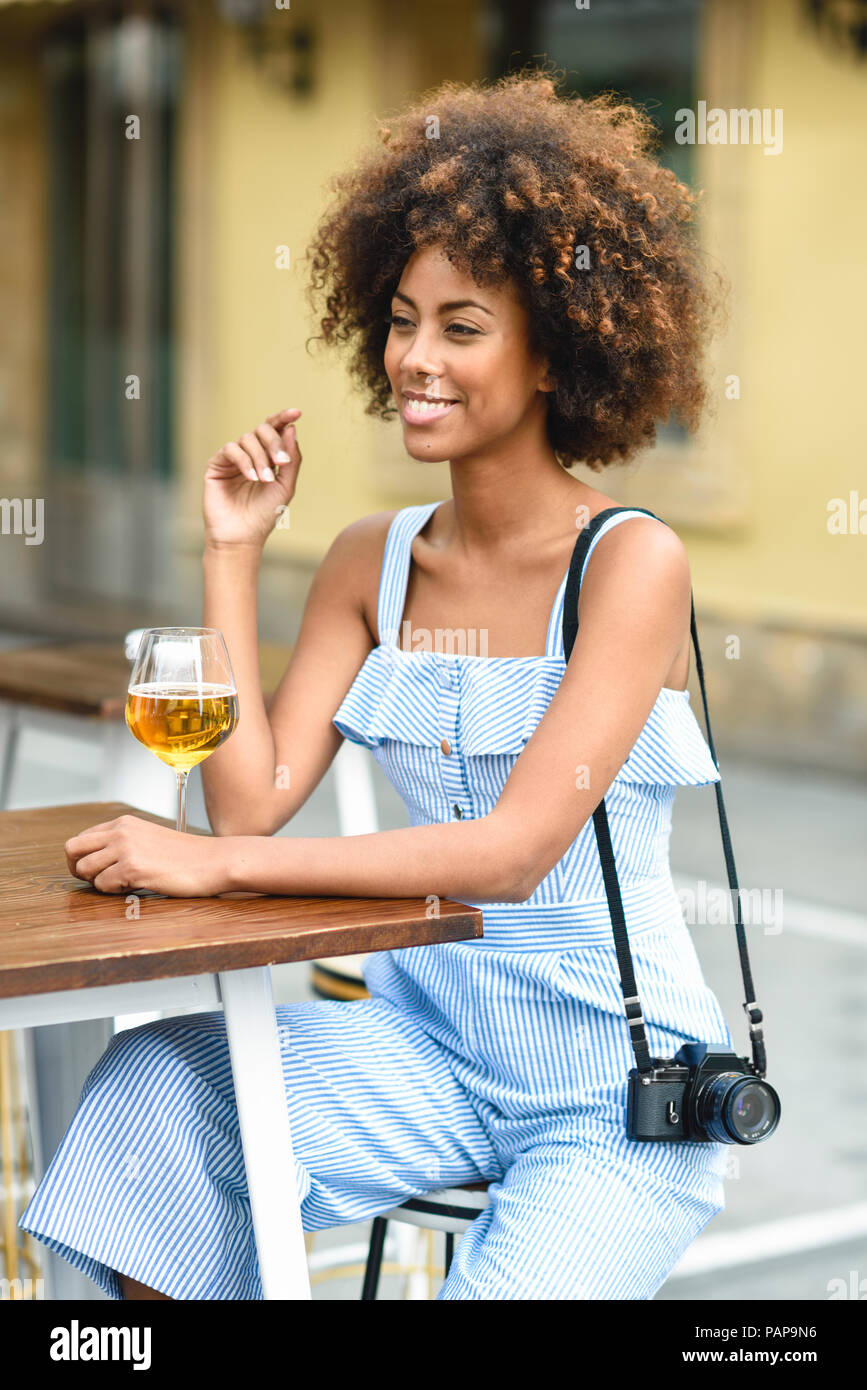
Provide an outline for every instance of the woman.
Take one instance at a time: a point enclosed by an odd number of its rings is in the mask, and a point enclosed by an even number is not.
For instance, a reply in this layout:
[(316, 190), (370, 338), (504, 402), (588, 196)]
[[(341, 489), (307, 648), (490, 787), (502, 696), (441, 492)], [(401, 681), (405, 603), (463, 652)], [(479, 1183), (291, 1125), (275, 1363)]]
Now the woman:
[[(705, 396), (700, 360), (716, 300), (686, 227), (695, 197), (648, 154), (650, 123), (629, 105), (559, 98), (549, 79), (531, 74), (485, 88), (448, 85), (399, 117), (378, 148), (342, 179), (313, 246), (313, 291), (324, 295), (323, 338), (354, 343), (354, 369), (379, 414), (398, 406), (406, 450), (416, 460), (449, 460), (451, 498), (365, 517), (340, 532), (315, 575), (292, 661), (267, 713), (257, 673), (256, 592), (262, 545), (297, 484), (296, 409), (280, 411), (211, 458), (205, 476), (205, 624), (223, 629), (237, 680), (242, 717), (235, 735), (202, 769), (213, 839), (187, 836), (128, 817), (91, 828), (66, 843), (70, 870), (104, 892), (336, 894), (453, 898), (483, 907), (484, 939), (372, 954), (364, 966), (369, 1000), (296, 1003), (277, 1009), (304, 1229), (360, 1221), (435, 1187), (489, 1180), (490, 1203), (462, 1240), (439, 1298), (651, 1298), (700, 1229), (723, 1207), (724, 1144), (637, 1142), (625, 1135), (626, 1084), (633, 1061), (591, 814), (605, 795), (651, 1054), (670, 1057), (685, 1040), (732, 1043), (719, 1006), (701, 974), (670, 877), (668, 842), (674, 788), (719, 778), (688, 701), (690, 574), (684, 546), (664, 523), (637, 512), (620, 512), (596, 533), (581, 576), (578, 637), (566, 668), (561, 633), (566, 574), (578, 531), (614, 500), (565, 471), (580, 459), (597, 469), (648, 444), (672, 411), (695, 428)], [(117, 1035), (88, 1077), (73, 1121), (21, 1224), (118, 1297), (261, 1298), (222, 1014), (161, 1020)], [(407, 804), (410, 827), (348, 838), (272, 838), (320, 783), (344, 736), (371, 749)]]

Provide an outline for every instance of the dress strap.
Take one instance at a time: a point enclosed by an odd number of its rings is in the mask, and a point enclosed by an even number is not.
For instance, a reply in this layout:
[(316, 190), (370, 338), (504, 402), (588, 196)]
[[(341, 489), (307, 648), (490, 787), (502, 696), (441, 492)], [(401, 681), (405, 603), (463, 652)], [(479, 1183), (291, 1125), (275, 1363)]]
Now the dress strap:
[(399, 647), (400, 625), (405, 605), (411, 561), (411, 550), (413, 539), (441, 502), (434, 502), (406, 507), (399, 510), (392, 519), (386, 537), (378, 591), (377, 622), (380, 645)]
[[(638, 508), (608, 508), (595, 516), (580, 535), (584, 536), (588, 533), (587, 544), (578, 580), (578, 592), (591, 554), (595, 546), (604, 534), (619, 523), (636, 515), (640, 516), (655, 515), (646, 510)], [(568, 569), (560, 585), (550, 617), (546, 645), (546, 655), (564, 657), (563, 634), (563, 609), (569, 573)], [(575, 593), (575, 603), (577, 608), (577, 592)]]
[(562, 616), (564, 596), (568, 575), (568, 570), (561, 582), (550, 614), (546, 638), (546, 657), (563, 656), (562, 627)]

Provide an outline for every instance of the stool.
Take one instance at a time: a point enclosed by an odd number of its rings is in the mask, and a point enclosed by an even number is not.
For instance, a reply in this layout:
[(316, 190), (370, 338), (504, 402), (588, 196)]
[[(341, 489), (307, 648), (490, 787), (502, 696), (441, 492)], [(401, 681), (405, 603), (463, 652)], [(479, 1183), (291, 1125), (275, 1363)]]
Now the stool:
[(368, 998), (369, 995), (364, 982), (361, 965), (366, 956), (357, 954), (335, 957), (320, 958), (311, 962), (310, 987), (318, 997), (331, 1000), (352, 1000)]
[(371, 1301), (376, 1299), (388, 1222), (393, 1221), (445, 1232), (446, 1253), (444, 1277), (448, 1277), (454, 1252), (454, 1237), (463, 1235), (472, 1222), (489, 1204), (487, 1181), (453, 1188), (440, 1189), (408, 1200), (374, 1219), (362, 1294), (362, 1301)]

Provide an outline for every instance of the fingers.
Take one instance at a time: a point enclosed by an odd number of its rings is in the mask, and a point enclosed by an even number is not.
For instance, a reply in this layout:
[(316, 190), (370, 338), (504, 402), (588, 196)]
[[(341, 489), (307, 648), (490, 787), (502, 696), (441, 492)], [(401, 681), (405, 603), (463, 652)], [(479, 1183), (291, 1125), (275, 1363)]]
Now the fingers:
[(138, 821), (136, 817), (125, 815), (112, 821), (97, 824), (76, 835), (65, 842), (64, 849), (69, 871), (72, 875), (89, 881), (105, 867), (116, 862), (119, 854), (135, 832)]
[(288, 408), (278, 412), (266, 418), (266, 423), (276, 430), (280, 430), (287, 424), (291, 422), (293, 423), (299, 418), (302, 413), (298, 408)]
[(224, 445), (211, 462), (219, 462), (225, 459), (236, 467), (237, 471), (254, 481), (259, 481), (259, 476), (249, 456), (240, 443), (230, 441)]
[(85, 856), (99, 849), (105, 845), (111, 831), (118, 822), (105, 822), (91, 827), (66, 841), (64, 847), (69, 872), (74, 876), (83, 877), (78, 872), (77, 865)]
[(297, 468), (301, 460), (293, 425), (302, 413), (296, 408), (288, 408), (268, 417), (253, 430), (246, 433), (237, 441), (229, 441), (209, 460), (209, 466), (229, 464), (252, 481), (274, 482), (281, 465), (292, 464)]
[(270, 482), (274, 481), (275, 477), (268, 454), (254, 431), (249, 431), (243, 435), (239, 441), (250, 458), (254, 472), (252, 476), (262, 481)]
[(255, 433), (266, 451), (274, 472), (278, 475), (281, 465), (286, 465), (290, 463), (290, 455), (285, 449), (283, 440), (277, 430), (267, 423), (263, 423), (256, 428)]
[(133, 885), (124, 879), (118, 866), (112, 863), (94, 876), (92, 880), (93, 885), (99, 892), (120, 894), (134, 891)]
[(79, 858), (73, 872), (79, 878), (92, 883), (99, 888), (97, 877), (117, 863), (117, 853), (115, 849), (107, 847)]
[(283, 429), (282, 434), (284, 451), (288, 454), (288, 462), (294, 476), (297, 472), (302, 460), (302, 456), (299, 448), (294, 424), (290, 424)]

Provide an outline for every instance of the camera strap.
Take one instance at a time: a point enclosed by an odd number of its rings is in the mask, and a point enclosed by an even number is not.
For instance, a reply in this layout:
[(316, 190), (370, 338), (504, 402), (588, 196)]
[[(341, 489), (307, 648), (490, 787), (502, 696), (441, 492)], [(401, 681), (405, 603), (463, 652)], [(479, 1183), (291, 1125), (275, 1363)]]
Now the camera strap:
[[(625, 1009), (638, 1070), (643, 1073), (653, 1069), (634, 972), (604, 798), (592, 814), (612, 925)], [(714, 783), (730, 895), (735, 907), (735, 928), (746, 1000), (742, 1006), (748, 1015), (754, 1072), (762, 1078), (766, 1070), (766, 1055), (761, 1024), (763, 1015), (755, 999), (742, 914), (740, 893), (720, 780)], [(578, 630), (577, 608), (582, 569), (592, 540), (606, 520), (621, 511), (638, 512), (662, 520), (645, 508), (616, 506), (599, 512), (580, 533), (573, 551), (564, 596), (563, 627), (564, 657), (568, 663)], [(718, 771), (719, 767), (712, 736), (692, 593), (690, 627), (695, 652), (709, 749)]]

